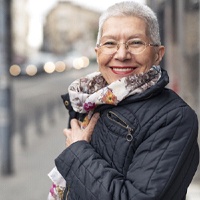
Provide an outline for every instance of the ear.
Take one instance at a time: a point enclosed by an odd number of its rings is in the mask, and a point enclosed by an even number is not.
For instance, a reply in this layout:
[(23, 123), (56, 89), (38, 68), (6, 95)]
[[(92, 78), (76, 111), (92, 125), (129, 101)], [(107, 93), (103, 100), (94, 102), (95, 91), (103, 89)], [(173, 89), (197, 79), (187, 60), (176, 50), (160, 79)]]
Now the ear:
[(97, 52), (98, 48), (96, 46), (95, 49), (94, 49), (97, 55)]
[(155, 62), (155, 65), (159, 65), (165, 53), (165, 47), (163, 46), (159, 46), (157, 50), (156, 48)]

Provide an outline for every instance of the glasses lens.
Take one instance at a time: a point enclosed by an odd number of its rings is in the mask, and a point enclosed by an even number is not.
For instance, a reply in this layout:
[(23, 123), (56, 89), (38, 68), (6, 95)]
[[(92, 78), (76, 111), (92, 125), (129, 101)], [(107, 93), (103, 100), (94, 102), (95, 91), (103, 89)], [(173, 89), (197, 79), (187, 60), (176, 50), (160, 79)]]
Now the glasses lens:
[(125, 45), (126, 50), (127, 50), (132, 54), (139, 54), (143, 52), (146, 48), (146, 46), (144, 42), (140, 40), (134, 40), (136, 39), (132, 40), (131, 40), (126, 43), (120, 43), (116, 44), (114, 43), (104, 44), (99, 46), (100, 49), (103, 54), (113, 54), (117, 52), (118, 48), (120, 48), (120, 45)]
[(105, 54), (114, 54), (117, 50), (117, 45), (107, 46), (108, 45), (104, 45), (100, 47), (102, 53)]
[(139, 54), (143, 52), (145, 50), (146, 46), (144, 42), (140, 40), (134, 40), (136, 39), (129, 41), (128, 42), (127, 46), (128, 44), (128, 49), (130, 53), (135, 54)]

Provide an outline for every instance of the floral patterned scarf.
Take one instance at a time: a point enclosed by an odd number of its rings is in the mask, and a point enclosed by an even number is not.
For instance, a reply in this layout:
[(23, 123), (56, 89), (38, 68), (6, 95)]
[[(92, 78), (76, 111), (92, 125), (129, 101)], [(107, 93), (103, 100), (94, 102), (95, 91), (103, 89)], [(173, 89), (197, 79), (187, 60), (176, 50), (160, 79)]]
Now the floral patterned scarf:
[[(152, 66), (148, 72), (144, 73), (137, 74), (122, 78), (108, 85), (103, 77), (100, 72), (95, 72), (86, 76), (86, 77), (76, 80), (70, 85), (68, 89), (71, 103), (74, 110), (75, 111), (80, 113), (84, 113), (88, 114), (83, 121), (80, 128), (85, 128), (89, 122), (89, 120), (95, 108), (99, 105), (103, 104), (107, 104), (116, 105), (128, 96), (143, 92), (149, 88), (157, 83), (161, 76), (161, 70), (160, 66)], [(52, 180), (53, 184), (51, 188), (47, 200), (62, 200), (63, 194), (65, 187), (65, 181), (61, 174), (60, 174), (55, 166), (52, 171), (48, 175), (51, 180)]]
[(138, 93), (142, 93), (144, 91), (157, 83), (161, 76), (161, 70), (160, 66), (152, 66), (148, 72), (144, 73), (136, 74), (126, 77), (124, 77), (108, 85), (100, 72), (95, 72), (73, 82), (68, 88), (71, 104), (73, 108), (76, 112), (83, 113), (89, 113), (82, 124), (82, 128), (86, 127), (92, 114), (94, 109), (99, 105), (103, 104), (107, 104), (116, 105), (124, 99), (130, 96)]

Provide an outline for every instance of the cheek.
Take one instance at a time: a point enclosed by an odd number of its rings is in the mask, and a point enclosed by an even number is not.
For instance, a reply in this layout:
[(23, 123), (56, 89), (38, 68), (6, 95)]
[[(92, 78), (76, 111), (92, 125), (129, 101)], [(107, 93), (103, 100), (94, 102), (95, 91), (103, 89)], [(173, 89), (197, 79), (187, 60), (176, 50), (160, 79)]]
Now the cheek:
[(151, 68), (155, 63), (155, 55), (153, 54), (148, 54), (144, 56), (137, 60), (141, 65), (144, 70), (147, 70)]
[(104, 78), (109, 85), (112, 81), (111, 79), (112, 79), (111, 71), (110, 70), (109, 66), (110, 56), (108, 56), (102, 55), (100, 54), (97, 59), (98, 61), (99, 70)]
[(100, 52), (97, 56), (99, 63), (103, 64), (107, 62), (108, 62), (109, 58), (109, 56), (107, 55), (105, 55), (101, 53)]
[(97, 55), (97, 60), (99, 67), (100, 70), (104, 70), (110, 61), (112, 57), (107, 55), (104, 55), (100, 53)]

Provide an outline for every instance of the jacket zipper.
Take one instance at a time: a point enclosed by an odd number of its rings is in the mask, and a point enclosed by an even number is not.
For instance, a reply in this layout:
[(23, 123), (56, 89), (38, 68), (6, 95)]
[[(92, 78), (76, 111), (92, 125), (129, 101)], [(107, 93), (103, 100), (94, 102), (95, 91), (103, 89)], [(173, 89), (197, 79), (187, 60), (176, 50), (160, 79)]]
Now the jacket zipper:
[[(131, 142), (133, 139), (133, 134), (132, 136), (133, 129), (123, 120), (115, 113), (111, 111), (110, 110), (107, 114), (107, 116), (108, 118), (124, 128), (127, 129), (128, 132), (126, 136), (126, 140), (129, 142)], [(111, 116), (112, 114), (114, 117), (114, 118)]]

